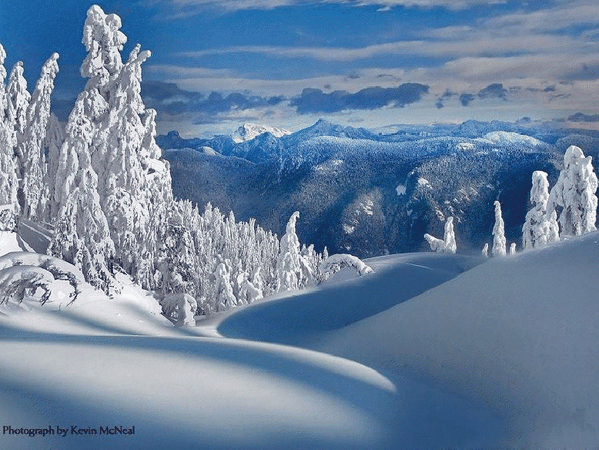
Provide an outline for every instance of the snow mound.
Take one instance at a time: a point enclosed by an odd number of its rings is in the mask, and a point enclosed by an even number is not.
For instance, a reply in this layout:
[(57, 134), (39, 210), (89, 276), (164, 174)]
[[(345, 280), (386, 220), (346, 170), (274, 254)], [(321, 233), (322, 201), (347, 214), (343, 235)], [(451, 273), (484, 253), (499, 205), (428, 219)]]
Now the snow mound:
[(235, 143), (239, 143), (251, 140), (265, 133), (271, 133), (275, 138), (280, 138), (286, 135), (290, 135), (292, 133), (287, 130), (265, 125), (261, 125), (250, 123), (245, 123), (240, 127), (236, 130), (232, 137)]
[(222, 319), (217, 328), (219, 333), (225, 336), (296, 345), (310, 346), (314, 336), (340, 328), (386, 310), (423, 292), (445, 282), (466, 270), (482, 262), (483, 258), (457, 255), (450, 258), (432, 253), (418, 253), (374, 258), (365, 261), (375, 272), (367, 276), (355, 278), (343, 283), (333, 283), (309, 292), (298, 291), (258, 301), (247, 308), (242, 308)]
[(23, 247), (19, 240), (17, 233), (6, 231), (0, 231), (0, 257), (8, 253), (22, 251)]
[[(317, 347), (321, 350), (358, 361), (373, 367), (399, 372), (405, 371), (465, 397), (490, 405), (506, 424), (510, 447), (543, 448), (592, 448), (599, 440), (599, 392), (596, 387), (599, 374), (599, 234), (593, 233), (542, 249), (502, 258), (495, 258), (437, 287), (381, 313), (333, 333)], [(386, 295), (398, 295), (388, 291)]]

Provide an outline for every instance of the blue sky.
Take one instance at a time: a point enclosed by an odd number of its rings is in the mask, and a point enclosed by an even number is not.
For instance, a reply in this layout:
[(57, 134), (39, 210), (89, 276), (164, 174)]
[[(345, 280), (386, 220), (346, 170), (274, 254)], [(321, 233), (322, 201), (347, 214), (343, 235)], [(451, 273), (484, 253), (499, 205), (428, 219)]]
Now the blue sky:
[(538, 120), (569, 119), (572, 126), (596, 128), (599, 124), (599, 4), (598, 0), (497, 1), (473, 0), (189, 0), (100, 1), (74, 0), (2, 0), (0, 4), (0, 43), (7, 49), (7, 69), (18, 60), (23, 60), (28, 81), (33, 85), (43, 61), (57, 50), (61, 69), (54, 98), (57, 110), (65, 115), (72, 100), (84, 84), (77, 71), (85, 53), (80, 36), (88, 7), (97, 2), (107, 13), (117, 13), (122, 19), (123, 31), (129, 38), (124, 55), (137, 43), (154, 54), (144, 66), (144, 94), (147, 104), (158, 110), (159, 132), (177, 129), (187, 136), (231, 132), (244, 121), (257, 122), (295, 130), (311, 124), (321, 117), (337, 123), (373, 127), (404, 123), (460, 122), (469, 119), (514, 121), (525, 116)]

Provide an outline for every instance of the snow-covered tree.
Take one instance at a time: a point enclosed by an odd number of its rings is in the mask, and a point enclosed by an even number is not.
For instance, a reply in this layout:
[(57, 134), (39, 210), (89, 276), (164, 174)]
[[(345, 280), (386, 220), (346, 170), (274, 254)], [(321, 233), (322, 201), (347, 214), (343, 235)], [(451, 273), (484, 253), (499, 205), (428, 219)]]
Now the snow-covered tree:
[(8, 115), (8, 102), (4, 83), (6, 76), (6, 71), (4, 67), (4, 62), (6, 55), (4, 48), (0, 44), (0, 209), (0, 231), (14, 229), (16, 225), (16, 216), (18, 212), (18, 204), (17, 197), (18, 187), (17, 168), (15, 164), (13, 156), (16, 143), (16, 135), (14, 130), (14, 126)]
[(40, 211), (40, 202), (47, 203), (42, 197), (45, 193), (43, 186), (45, 179), (46, 166), (43, 145), (45, 141), (50, 115), (50, 100), (54, 87), (54, 81), (58, 71), (58, 54), (54, 53), (45, 63), (42, 68), (40, 77), (36, 85), (27, 110), (27, 124), (21, 140), (17, 147), (17, 152), (21, 157), (21, 208), (23, 217), (28, 218), (36, 217)]
[(555, 210), (548, 211), (547, 208), (549, 197), (549, 184), (546, 173), (542, 171), (534, 171), (532, 177), (532, 186), (530, 196), (531, 209), (527, 212), (524, 224), (522, 230), (523, 249), (529, 249), (541, 247), (553, 242), (559, 241), (559, 227), (557, 221), (557, 215)]
[(428, 243), (432, 251), (436, 252), (447, 253), (456, 253), (457, 249), (457, 245), (455, 235), (453, 224), (453, 217), (449, 217), (446, 221), (444, 228), (444, 239), (438, 239), (427, 233), (424, 236)]
[[(16, 158), (15, 162), (18, 178), (22, 179), (22, 171), (25, 161), (21, 144), (24, 139), (24, 135), (27, 125), (27, 112), (31, 96), (27, 90), (27, 83), (24, 77), (23, 63), (19, 61), (13, 67), (11, 71), (6, 89), (6, 113), (8, 129), (12, 136), (11, 140)], [(22, 198), (23, 194), (21, 185), (19, 186), (17, 196), (20, 205), (22, 203)]]
[(264, 297), (262, 290), (255, 286), (250, 280), (246, 278), (241, 282), (240, 289), (240, 293), (238, 299), (243, 304), (249, 304)]
[(583, 151), (578, 147), (570, 145), (564, 156), (564, 168), (561, 172), (555, 185), (551, 190), (547, 207), (548, 211), (556, 210), (560, 229), (560, 237), (581, 235), (596, 230), (597, 195), (598, 180), (592, 165), (592, 160), (590, 156), (585, 158)]
[(485, 243), (483, 247), (481, 252), (483, 257), (488, 257), (488, 252), (489, 244), (487, 243)]
[(516, 254), (516, 243), (511, 243), (510, 246), (509, 254), (512, 255)]
[[(20, 61), (13, 66), (6, 89), (7, 101), (7, 115), (15, 130), (17, 135), (17, 143), (21, 141), (25, 132), (27, 125), (27, 112), (31, 96), (27, 90), (27, 83), (24, 77), (24, 72), (23, 63)], [(22, 155), (17, 154), (20, 159)]]
[(39, 208), (38, 215), (39, 221), (51, 222), (51, 207), (54, 196), (55, 185), (60, 157), (60, 150), (66, 138), (65, 131), (63, 126), (55, 115), (51, 113), (48, 123), (45, 139), (43, 144), (43, 148), (47, 149), (46, 168), (42, 186), (43, 191), (41, 195), (41, 202)]
[(453, 223), (453, 217), (449, 217), (446, 221), (444, 229), (445, 252), (454, 254), (457, 250), (457, 245), (456, 240)]
[(286, 226), (286, 232), (281, 239), (280, 244), (280, 252), (277, 261), (277, 291), (295, 290), (299, 289), (302, 277), (302, 265), (300, 261), (300, 244), (296, 232), (296, 222), (300, 215), (297, 210), (291, 216)]
[(116, 287), (111, 271), (115, 250), (106, 219), (101, 206), (97, 188), (98, 182), (97, 175), (91, 166), (89, 147), (92, 136), (93, 126), (89, 117), (85, 112), (86, 104), (89, 99), (89, 94), (85, 91), (79, 95), (74, 108), (69, 117), (66, 132), (67, 136), (65, 142), (61, 148), (58, 173), (61, 178), (56, 180), (55, 189), (55, 199), (59, 200), (55, 205), (58, 224), (54, 238), (50, 245), (49, 253), (65, 260), (81, 268), (89, 283), (108, 292)]
[(230, 272), (225, 262), (221, 262), (217, 267), (214, 274), (216, 281), (215, 280), (216, 292), (216, 311), (221, 312), (234, 307), (238, 306), (237, 300), (233, 293), (233, 289), (231, 283)]
[(492, 232), (493, 236), (493, 243), (492, 252), (493, 256), (505, 256), (507, 252), (506, 249), (506, 240), (504, 226), (504, 222), (502, 216), (501, 205), (499, 201), (494, 201), (495, 213), (495, 222), (494, 227)]

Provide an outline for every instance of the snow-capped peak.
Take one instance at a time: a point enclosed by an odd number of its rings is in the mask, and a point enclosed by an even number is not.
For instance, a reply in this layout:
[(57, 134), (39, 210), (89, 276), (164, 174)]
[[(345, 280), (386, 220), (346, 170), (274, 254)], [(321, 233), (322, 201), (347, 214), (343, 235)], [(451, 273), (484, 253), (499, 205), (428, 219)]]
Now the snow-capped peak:
[(239, 127), (232, 136), (235, 143), (239, 143), (251, 140), (258, 136), (267, 132), (278, 138), (291, 134), (291, 132), (287, 130), (269, 126), (250, 123), (246, 123)]

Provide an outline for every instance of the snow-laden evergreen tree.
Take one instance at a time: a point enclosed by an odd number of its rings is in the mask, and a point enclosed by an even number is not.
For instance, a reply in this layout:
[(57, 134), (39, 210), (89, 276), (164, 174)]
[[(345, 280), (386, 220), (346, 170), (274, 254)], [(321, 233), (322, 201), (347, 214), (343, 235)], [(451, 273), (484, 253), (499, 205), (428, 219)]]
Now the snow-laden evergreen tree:
[(457, 250), (457, 245), (454, 228), (453, 223), (454, 217), (449, 217), (445, 224), (444, 230), (445, 252), (455, 254)]
[(502, 216), (501, 206), (500, 202), (496, 200), (494, 203), (495, 213), (495, 222), (494, 227), (492, 232), (493, 236), (493, 240), (492, 255), (496, 257), (499, 256), (505, 256), (507, 252), (506, 245), (506, 240), (504, 226), (504, 222)]
[(439, 239), (427, 233), (424, 236), (428, 243), (432, 251), (436, 252), (447, 253), (456, 253), (457, 249), (457, 245), (455, 235), (453, 224), (453, 217), (449, 217), (446, 221), (444, 228), (444, 239)]
[[(167, 240), (169, 231), (173, 233), (172, 240), (178, 241), (181, 237), (176, 226), (168, 228), (168, 212), (172, 198), (168, 166), (158, 159), (161, 153), (154, 141), (155, 132), (154, 111), (146, 111), (140, 96), (141, 65), (150, 54), (135, 47), (126, 64), (121, 61), (120, 51), (127, 39), (119, 30), (121, 21), (115, 14), (107, 15), (96, 5), (89, 9), (84, 29), (84, 43), (88, 52), (81, 68), (81, 74), (88, 79), (85, 90), (80, 94), (67, 126), (67, 135), (59, 153), (55, 184), (50, 201), (50, 216), (62, 220), (71, 195), (77, 190), (83, 178), (74, 174), (81, 172), (88, 174), (88, 191), (94, 191), (91, 207), (98, 214), (96, 224), (107, 223), (111, 252), (105, 254), (106, 266), (119, 265), (145, 288), (154, 288), (159, 261), (159, 243)], [(55, 243), (52, 250), (59, 251), (61, 243)], [(71, 213), (78, 213), (79, 209), (68, 208)], [(85, 226), (76, 231), (85, 234)], [(170, 284), (164, 290), (170, 292)], [(84, 168), (82, 161), (89, 162)]]
[(286, 232), (281, 239), (280, 244), (280, 251), (277, 260), (277, 291), (296, 290), (300, 288), (304, 274), (302, 257), (300, 253), (300, 244), (296, 232), (296, 223), (300, 213), (297, 211), (291, 215), (286, 226)]
[[(22, 173), (25, 162), (22, 150), (22, 143), (27, 125), (27, 112), (31, 96), (27, 90), (27, 83), (24, 77), (24, 71), (23, 64), (20, 60), (12, 68), (6, 90), (7, 107), (6, 111), (9, 129), (14, 131), (13, 146), (16, 159), (17, 178), (22, 179)], [(22, 187), (19, 185), (17, 194), (19, 205), (23, 203), (22, 199), (23, 195)]]
[(547, 208), (549, 197), (549, 184), (546, 173), (542, 171), (534, 171), (532, 177), (532, 186), (530, 196), (531, 209), (527, 212), (524, 225), (522, 229), (523, 235), (523, 249), (529, 249), (542, 247), (550, 243), (559, 241), (559, 227), (555, 210), (548, 211)]
[(44, 186), (46, 167), (43, 143), (45, 142), (50, 114), (50, 101), (54, 86), (54, 81), (59, 69), (57, 62), (59, 55), (55, 52), (45, 63), (42, 68), (40, 77), (36, 85), (27, 110), (27, 123), (21, 140), (17, 146), (17, 154), (21, 156), (21, 179), (20, 188), (22, 192), (21, 201), (21, 214), (25, 218), (37, 217), (47, 200), (41, 197), (48, 193), (44, 191)]
[(231, 285), (231, 281), (230, 272), (225, 262), (221, 262), (217, 267), (214, 274), (216, 281), (215, 280), (216, 302), (216, 312), (221, 312), (234, 307), (238, 306), (238, 301), (234, 295), (232, 286)]
[[(100, 177), (104, 182), (100, 183), (99, 191), (104, 201), (104, 210), (110, 225), (111, 234), (116, 246), (116, 259), (121, 266), (137, 280), (147, 279), (149, 274), (146, 272), (155, 256), (151, 222), (153, 218), (159, 218), (156, 205), (171, 202), (170, 179), (166, 165), (157, 159), (152, 133), (154, 127), (144, 121), (146, 112), (141, 96), (141, 65), (150, 55), (150, 51), (140, 52), (140, 47), (136, 46), (115, 82), (113, 91), (109, 103), (110, 107), (109, 112), (98, 133), (98, 145), (94, 154), (98, 160), (97, 164)], [(163, 183), (155, 183), (158, 177), (165, 178)]]
[[(27, 83), (24, 77), (24, 71), (23, 64), (20, 60), (13, 67), (11, 71), (6, 89), (7, 101), (7, 113), (9, 121), (12, 123), (17, 135), (17, 143), (19, 143), (23, 137), (27, 126), (27, 112), (30, 102), (31, 96), (27, 90)], [(22, 155), (16, 155), (22, 159)]]
[(88, 92), (84, 91), (79, 95), (74, 108), (69, 117), (66, 132), (67, 136), (60, 152), (58, 176), (62, 177), (56, 180), (55, 191), (57, 225), (54, 237), (48, 250), (49, 254), (59, 257), (81, 268), (88, 282), (108, 292), (116, 287), (111, 271), (115, 249), (110, 234), (107, 221), (101, 206), (97, 189), (98, 183), (97, 175), (91, 166), (89, 150), (94, 128), (90, 116), (86, 112), (90, 98)]
[(6, 71), (4, 65), (6, 54), (4, 48), (0, 44), (0, 209), (0, 231), (7, 230), (13, 230), (16, 226), (16, 217), (18, 210), (18, 203), (17, 198), (18, 186), (17, 169), (14, 159), (14, 148), (16, 144), (16, 135), (14, 130), (14, 126), (8, 115), (8, 101), (5, 86)]
[(485, 243), (483, 247), (481, 252), (483, 257), (488, 257), (488, 252), (489, 244), (487, 243)]
[(259, 287), (261, 279), (255, 284), (248, 279), (244, 279), (241, 284), (240, 289), (240, 294), (239, 298), (242, 304), (249, 304), (259, 299), (263, 298), (263, 290)]
[(189, 202), (180, 202), (173, 202), (169, 211), (168, 222), (158, 253), (158, 269), (156, 283), (163, 294), (182, 293), (193, 294), (197, 284), (196, 257), (196, 251), (191, 230), (189, 207)]
[(581, 148), (574, 146), (570, 146), (564, 156), (564, 168), (561, 172), (555, 185), (551, 190), (548, 203), (548, 211), (556, 210), (558, 215), (558, 221), (560, 228), (560, 237), (581, 235), (596, 230), (597, 195), (598, 180), (592, 165), (592, 160), (591, 156), (585, 157)]
[(516, 243), (511, 243), (510, 245), (509, 254), (511, 255), (515, 255), (516, 253)]
[(46, 168), (42, 186), (43, 191), (41, 195), (41, 201), (38, 213), (38, 218), (40, 221), (51, 222), (51, 207), (54, 196), (55, 183), (58, 171), (58, 166), (60, 158), (60, 150), (66, 138), (65, 130), (63, 126), (55, 115), (51, 113), (48, 122), (45, 139), (43, 144), (43, 148), (47, 149), (46, 164)]

